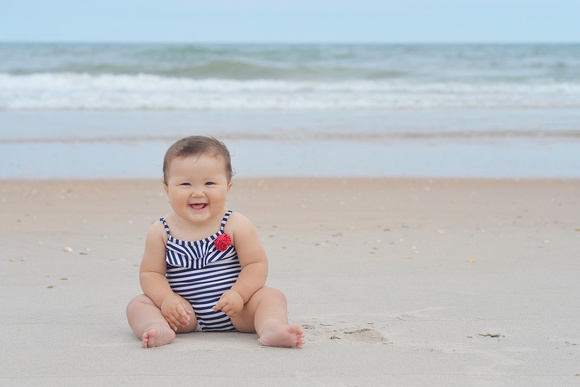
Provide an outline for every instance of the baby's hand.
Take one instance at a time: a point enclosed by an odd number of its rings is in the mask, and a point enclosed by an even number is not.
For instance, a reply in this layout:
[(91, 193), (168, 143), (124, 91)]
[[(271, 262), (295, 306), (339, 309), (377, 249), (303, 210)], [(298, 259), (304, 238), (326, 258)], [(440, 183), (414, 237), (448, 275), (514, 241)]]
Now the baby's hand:
[(191, 304), (187, 301), (177, 294), (173, 294), (173, 295), (166, 298), (163, 302), (161, 306), (161, 312), (172, 329), (175, 331), (180, 327), (184, 327), (188, 325), (190, 319), (189, 315), (192, 314)]
[(236, 317), (243, 308), (244, 302), (240, 294), (235, 291), (230, 289), (223, 294), (217, 304), (213, 308), (214, 312), (220, 310), (230, 317)]

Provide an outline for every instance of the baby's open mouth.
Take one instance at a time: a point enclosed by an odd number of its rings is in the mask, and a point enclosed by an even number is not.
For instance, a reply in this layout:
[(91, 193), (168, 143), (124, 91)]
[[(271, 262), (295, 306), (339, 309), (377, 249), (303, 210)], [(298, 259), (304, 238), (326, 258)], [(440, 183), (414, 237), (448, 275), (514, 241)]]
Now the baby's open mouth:
[(208, 205), (204, 203), (194, 203), (189, 205), (192, 209), (197, 210), (201, 210), (205, 208)]

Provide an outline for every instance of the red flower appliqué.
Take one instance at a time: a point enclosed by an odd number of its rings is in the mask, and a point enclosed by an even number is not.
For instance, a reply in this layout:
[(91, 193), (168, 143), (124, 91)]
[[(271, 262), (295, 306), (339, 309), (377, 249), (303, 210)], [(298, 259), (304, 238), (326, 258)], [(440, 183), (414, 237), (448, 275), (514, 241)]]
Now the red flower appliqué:
[(231, 239), (229, 235), (225, 233), (218, 236), (214, 243), (216, 247), (217, 250), (222, 251), (226, 251), (231, 244)]

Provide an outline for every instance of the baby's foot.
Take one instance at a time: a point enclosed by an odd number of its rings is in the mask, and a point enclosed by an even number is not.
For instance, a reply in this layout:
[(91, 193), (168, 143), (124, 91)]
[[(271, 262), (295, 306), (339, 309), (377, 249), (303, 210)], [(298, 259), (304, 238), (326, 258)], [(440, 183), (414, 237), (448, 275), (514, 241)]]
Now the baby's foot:
[(143, 334), (142, 339), (142, 348), (149, 348), (163, 345), (171, 343), (175, 338), (175, 332), (168, 327), (160, 326), (156, 326), (151, 328)]
[(297, 325), (293, 325), (289, 326), (285, 325), (285, 326), (274, 327), (265, 329), (259, 339), (259, 341), (262, 345), (284, 347), (293, 347), (302, 348), (303, 344), (305, 343), (303, 330)]

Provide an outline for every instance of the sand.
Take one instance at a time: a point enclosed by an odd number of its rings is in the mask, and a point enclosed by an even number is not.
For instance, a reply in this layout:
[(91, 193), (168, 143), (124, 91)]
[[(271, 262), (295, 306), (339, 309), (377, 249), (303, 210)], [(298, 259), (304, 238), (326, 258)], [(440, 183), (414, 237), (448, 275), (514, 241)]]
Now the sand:
[(127, 324), (124, 310), (128, 301), (140, 292), (137, 273), (147, 229), (169, 208), (159, 181), (0, 181), (1, 246), (0, 280), (0, 386), (198, 385), (331, 386), (406, 385), (579, 385), (580, 379), (580, 180), (563, 180), (261, 179), (236, 180), (227, 205), (252, 219), (270, 258), (269, 285), (283, 290), (289, 301), (289, 319), (305, 328), (307, 342), (302, 350), (260, 347), (256, 335), (236, 333), (196, 333), (178, 336), (174, 344), (143, 350)]

